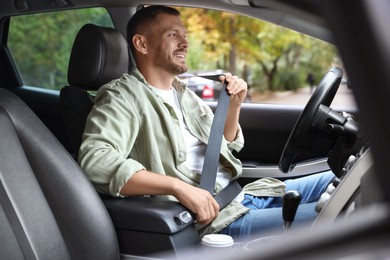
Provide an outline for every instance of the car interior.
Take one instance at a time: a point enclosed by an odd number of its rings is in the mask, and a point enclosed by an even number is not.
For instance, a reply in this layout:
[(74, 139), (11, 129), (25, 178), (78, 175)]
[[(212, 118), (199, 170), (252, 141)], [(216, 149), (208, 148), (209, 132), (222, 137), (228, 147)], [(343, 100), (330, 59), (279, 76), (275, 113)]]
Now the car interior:
[[(177, 202), (160, 200), (149, 196), (128, 197), (120, 199), (97, 193), (76, 161), (86, 118), (93, 104), (93, 93), (102, 85), (128, 71), (134, 64), (124, 37), (124, 23), (143, 1), (103, 1), (19, 0), (0, 2), (0, 35), (2, 39), (0, 54), (0, 209), (1, 242), (0, 259), (151, 259), (172, 258), (195, 259), (200, 245), (200, 238), (195, 228), (193, 214)], [(243, 161), (244, 173), (239, 183), (243, 185), (262, 176), (281, 178), (302, 176), (310, 173), (332, 169), (340, 180), (332, 197), (321, 211), (312, 227), (316, 232), (301, 239), (287, 240), (288, 245), (277, 251), (281, 244), (263, 245), (264, 240), (255, 239), (236, 254), (228, 255), (225, 259), (237, 259), (238, 254), (245, 259), (258, 259), (259, 248), (262, 248), (262, 258), (271, 259), (297, 258), (319, 254), (325, 250), (338, 250), (346, 239), (350, 243), (363, 244), (372, 231), (386, 241), (388, 230), (383, 228), (388, 218), (388, 209), (377, 205), (386, 198), (378, 188), (377, 169), (372, 158), (381, 153), (367, 143), (367, 134), (374, 145), (380, 143), (371, 132), (359, 124), (360, 117), (369, 118), (364, 112), (351, 109), (330, 108), (344, 72), (336, 67), (327, 72), (305, 107), (270, 106), (265, 104), (243, 104), (240, 120), (248, 140), (252, 140), (238, 156)], [(115, 29), (89, 23), (81, 27), (73, 43), (68, 70), (68, 85), (57, 92), (35, 90), (23, 85), (6, 44), (10, 16), (43, 11), (90, 7), (97, 5), (107, 6), (114, 18)], [(239, 12), (254, 16), (259, 11), (264, 19), (332, 42), (331, 29), (342, 40), (344, 36), (335, 24), (328, 25), (323, 17), (331, 17), (331, 4), (326, 16), (305, 1), (297, 1), (297, 9), (291, 6), (295, 3), (260, 1), (217, 1), (215, 8), (232, 10), (239, 7)], [(197, 5), (212, 8), (214, 4), (201, 1)], [(271, 133), (278, 133), (281, 138), (266, 140)], [(357, 210), (364, 213), (355, 218), (351, 215)], [(303, 21), (312, 21), (312, 26), (305, 27)], [(166, 4), (184, 4), (179, 1), (170, 1)], [(210, 107), (215, 110), (216, 102), (209, 102)], [(253, 122), (254, 115), (261, 120)], [(152, 5), (162, 1), (149, 1)], [(256, 124), (264, 124), (260, 130)], [(344, 43), (338, 42), (345, 51)], [(345, 254), (351, 252), (340, 250)]]

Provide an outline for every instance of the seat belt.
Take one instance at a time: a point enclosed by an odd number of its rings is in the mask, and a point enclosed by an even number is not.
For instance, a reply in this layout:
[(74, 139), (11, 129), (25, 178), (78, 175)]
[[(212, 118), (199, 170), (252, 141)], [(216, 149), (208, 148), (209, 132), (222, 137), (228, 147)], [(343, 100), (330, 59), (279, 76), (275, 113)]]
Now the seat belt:
[[(206, 150), (205, 158), (200, 181), (200, 188), (204, 189), (213, 194), (215, 185), (217, 172), (219, 164), (219, 160), (223, 135), (228, 108), (230, 101), (230, 96), (226, 90), (227, 83), (225, 82), (222, 87), (215, 112), (210, 132), (208, 143)], [(216, 194), (214, 196), (220, 207), (220, 209), (224, 208), (229, 203), (241, 192), (242, 188), (236, 181), (233, 181), (222, 190)], [(197, 76), (215, 81), (219, 81), (219, 75), (199, 75)]]

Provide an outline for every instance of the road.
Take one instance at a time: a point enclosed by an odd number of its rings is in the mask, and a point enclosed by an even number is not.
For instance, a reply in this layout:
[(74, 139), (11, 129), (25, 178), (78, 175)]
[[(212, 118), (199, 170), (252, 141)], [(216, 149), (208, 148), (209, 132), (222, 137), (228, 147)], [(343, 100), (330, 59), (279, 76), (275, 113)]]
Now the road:
[[(281, 104), (285, 104), (302, 105), (306, 104), (311, 96), (309, 87), (305, 88), (302, 88), (296, 91), (288, 91), (275, 93), (266, 95), (267, 94), (252, 94), (251, 98), (252, 102), (266, 103)], [(346, 84), (341, 84), (335, 97), (330, 107), (341, 107), (339, 108), (348, 107), (356, 107), (356, 104), (353, 95), (352, 91), (348, 88)]]

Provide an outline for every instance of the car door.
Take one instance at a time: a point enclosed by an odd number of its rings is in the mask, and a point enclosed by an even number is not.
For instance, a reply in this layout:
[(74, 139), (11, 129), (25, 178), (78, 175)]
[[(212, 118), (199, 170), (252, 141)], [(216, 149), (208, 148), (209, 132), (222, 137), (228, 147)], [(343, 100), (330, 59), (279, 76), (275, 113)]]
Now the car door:
[[(245, 144), (243, 149), (235, 155), (243, 162), (243, 182), (245, 183), (261, 177), (271, 177), (282, 178), (301, 176), (330, 169), (327, 163), (327, 156), (328, 152), (327, 147), (320, 148), (320, 143), (315, 151), (306, 152), (307, 160), (300, 163), (295, 167), (293, 171), (287, 174), (281, 172), (278, 168), (279, 160), (285, 145), (294, 126), (304, 108), (306, 100), (303, 100), (304, 104), (299, 105), (295, 104), (275, 104), (253, 103), (243, 103), (240, 115), (240, 125), (245, 138)], [(335, 109), (339, 111), (344, 111), (358, 116), (358, 112), (351, 94), (334, 99), (338, 104)], [(210, 105), (214, 110), (217, 103), (210, 103)], [(341, 106), (340, 103), (347, 103), (347, 106)], [(345, 89), (345, 86), (340, 87)]]
[[(315, 88), (327, 71), (334, 66), (343, 68), (334, 46), (297, 33), (290, 30), (236, 14), (205, 10), (197, 14), (197, 10), (180, 9), (182, 15), (189, 15), (184, 21), (198, 21), (195, 25), (190, 22), (185, 22), (189, 33), (190, 47), (187, 59), (189, 64), (191, 75), (195, 76), (220, 71), (230, 71), (248, 82), (248, 98), (241, 108), (240, 123), (245, 139), (245, 147), (236, 156), (243, 162), (243, 175), (247, 180), (267, 176), (281, 178), (304, 175), (329, 169), (326, 161), (329, 148), (319, 141), (314, 150), (306, 152), (305, 161), (300, 164), (287, 176), (278, 169), (279, 160), (285, 145), (294, 126)], [(357, 114), (355, 103), (353, 99), (351, 87), (345, 75), (332, 106), (337, 110)], [(207, 102), (214, 110), (217, 102)], [(203, 28), (199, 24), (202, 20), (207, 21)], [(208, 39), (199, 40), (202, 36), (207, 35)]]

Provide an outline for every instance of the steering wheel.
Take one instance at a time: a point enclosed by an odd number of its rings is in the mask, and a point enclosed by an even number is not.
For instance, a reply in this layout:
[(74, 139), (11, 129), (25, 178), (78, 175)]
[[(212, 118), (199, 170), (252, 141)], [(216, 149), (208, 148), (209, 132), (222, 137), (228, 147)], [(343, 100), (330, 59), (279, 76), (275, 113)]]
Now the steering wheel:
[(288, 173), (295, 167), (296, 163), (295, 159), (306, 150), (315, 135), (312, 129), (313, 124), (320, 112), (319, 108), (322, 105), (329, 107), (334, 98), (340, 84), (343, 74), (342, 69), (335, 67), (328, 71), (320, 82), (305, 107), (298, 119), (290, 135), (282, 153), (279, 163), (279, 169), (284, 173)]

